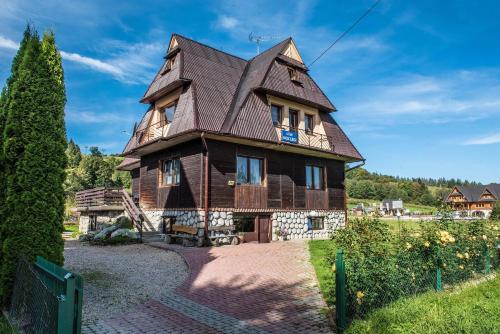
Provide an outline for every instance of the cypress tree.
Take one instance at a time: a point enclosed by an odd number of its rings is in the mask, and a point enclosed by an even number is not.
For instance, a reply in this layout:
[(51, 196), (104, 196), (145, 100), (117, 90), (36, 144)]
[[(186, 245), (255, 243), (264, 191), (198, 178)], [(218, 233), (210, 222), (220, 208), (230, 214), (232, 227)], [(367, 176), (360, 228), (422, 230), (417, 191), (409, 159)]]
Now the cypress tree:
[(66, 158), (65, 154), (66, 140), (64, 121), (64, 109), (65, 101), (64, 80), (60, 57), (56, 47), (53, 34), (45, 34), (42, 44), (36, 33), (32, 33), (18, 69), (18, 77), (13, 84), (12, 90), (9, 94), (9, 103), (4, 134), (4, 154), (6, 178), (5, 215), (6, 219), (3, 230), (2, 260), (0, 276), (0, 294), (4, 302), (9, 298), (14, 277), (16, 261), (21, 255), (31, 261), (38, 255), (58, 264), (63, 264), (63, 241), (61, 236), (64, 213), (64, 196), (63, 185), (65, 174)]
[(31, 27), (28, 25), (25, 30), (20, 46), (16, 55), (13, 60), (11, 68), (11, 76), (7, 79), (6, 84), (2, 90), (0, 97), (0, 263), (4, 262), (3, 261), (2, 255), (3, 235), (2, 229), (5, 223), (5, 217), (4, 213), (5, 207), (6, 185), (6, 165), (4, 159), (4, 136), (6, 120), (9, 106), (10, 96), (13, 86), (19, 75), (19, 67), (26, 50), (27, 45), (32, 37)]

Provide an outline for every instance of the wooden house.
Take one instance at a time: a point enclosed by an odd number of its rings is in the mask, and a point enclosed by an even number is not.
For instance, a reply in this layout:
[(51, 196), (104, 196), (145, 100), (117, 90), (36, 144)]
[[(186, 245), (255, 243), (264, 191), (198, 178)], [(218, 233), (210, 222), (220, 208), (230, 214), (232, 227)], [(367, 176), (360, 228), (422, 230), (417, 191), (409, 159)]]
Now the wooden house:
[(148, 108), (123, 151), (124, 161), (118, 169), (130, 171), (133, 179), (132, 195), (146, 219), (145, 228), (153, 230), (165, 230), (167, 224), (172, 223), (204, 228), (208, 234), (221, 233), (228, 225), (244, 236), (244, 240), (266, 242), (283, 232), (291, 238), (326, 237), (335, 229), (345, 224), (346, 200), (344, 178), (346, 163), (364, 160), (333, 118), (334, 106), (310, 76), (293, 40), (289, 38), (251, 59), (246, 60), (181, 36), (173, 34), (163, 63), (141, 100)]
[(500, 200), (500, 184), (493, 183), (486, 185), (475, 185), (455, 186), (447, 197), (446, 202), (452, 207), (455, 212), (461, 216), (488, 217), (493, 209), (494, 203)]

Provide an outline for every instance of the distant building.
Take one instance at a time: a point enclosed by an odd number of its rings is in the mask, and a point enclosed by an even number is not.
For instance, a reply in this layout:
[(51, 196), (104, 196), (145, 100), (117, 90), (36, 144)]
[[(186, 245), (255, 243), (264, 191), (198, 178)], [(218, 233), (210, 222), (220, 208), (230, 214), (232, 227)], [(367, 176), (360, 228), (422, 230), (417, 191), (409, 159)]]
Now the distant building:
[(397, 213), (403, 214), (404, 210), (404, 208), (403, 201), (400, 199), (396, 200), (390, 199), (386, 199), (385, 201), (384, 199), (380, 205), (380, 210), (382, 214), (387, 215), (397, 215)]
[(500, 184), (493, 183), (486, 185), (477, 185), (455, 186), (447, 197), (446, 202), (450, 204), (454, 211), (461, 216), (466, 217), (489, 217), (496, 201), (500, 200)]

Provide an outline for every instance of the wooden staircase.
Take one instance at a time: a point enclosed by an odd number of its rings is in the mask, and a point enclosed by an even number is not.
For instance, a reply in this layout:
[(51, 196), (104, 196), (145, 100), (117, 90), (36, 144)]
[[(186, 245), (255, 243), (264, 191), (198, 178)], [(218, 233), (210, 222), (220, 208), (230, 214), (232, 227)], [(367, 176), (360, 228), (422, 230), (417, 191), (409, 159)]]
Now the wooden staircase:
[(122, 189), (122, 196), (124, 209), (131, 218), (134, 224), (139, 231), (142, 237), (142, 232), (155, 231), (152, 225), (144, 214), (141, 210), (135, 203), (125, 189)]

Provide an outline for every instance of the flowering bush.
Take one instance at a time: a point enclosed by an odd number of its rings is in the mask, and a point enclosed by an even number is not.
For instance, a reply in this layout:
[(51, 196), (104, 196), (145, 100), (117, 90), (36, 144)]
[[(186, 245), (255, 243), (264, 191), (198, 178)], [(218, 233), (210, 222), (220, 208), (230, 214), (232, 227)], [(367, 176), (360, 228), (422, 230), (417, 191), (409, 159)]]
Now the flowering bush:
[[(442, 281), (445, 286), (457, 283), (472, 278), (476, 275), (484, 273), (488, 254), (492, 268), (498, 267), (498, 255), (494, 252), (499, 242), (499, 224), (486, 221), (455, 222), (449, 219), (447, 215), (443, 215), (440, 221), (422, 223), (420, 229), (416, 231), (403, 229), (399, 236), (391, 233), (388, 226), (376, 219), (355, 219), (350, 221), (346, 228), (337, 232), (334, 238), (338, 247), (344, 250), (346, 274), (348, 315), (363, 316), (373, 309), (380, 307), (401, 297), (418, 294), (435, 288), (436, 280), (436, 269), (440, 267), (442, 274)], [(333, 263), (336, 254), (330, 253), (329, 260)]]

